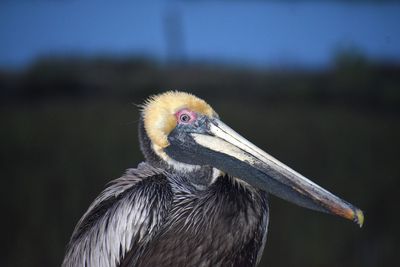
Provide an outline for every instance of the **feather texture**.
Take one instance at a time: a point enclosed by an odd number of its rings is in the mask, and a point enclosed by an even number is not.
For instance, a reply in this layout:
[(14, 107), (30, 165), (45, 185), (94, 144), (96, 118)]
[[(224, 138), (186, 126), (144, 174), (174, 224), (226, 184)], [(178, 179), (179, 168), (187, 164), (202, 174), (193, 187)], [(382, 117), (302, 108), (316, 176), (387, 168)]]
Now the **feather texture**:
[(64, 261), (62, 266), (227, 266), (255, 266), (260, 258), (260, 252), (265, 242), (268, 219), (267, 195), (234, 178), (220, 175), (206, 190), (200, 190), (185, 176), (155, 168), (146, 163), (141, 163), (137, 169), (131, 169), (122, 177), (112, 182), (91, 205), (74, 230)]
[(172, 202), (172, 191), (161, 169), (154, 168), (143, 162), (135, 169), (131, 169), (122, 177), (116, 180), (98, 196), (78, 223), (71, 238), (64, 261), (62, 266), (118, 266), (122, 258), (131, 250), (135, 249), (139, 250), (143, 248), (143, 244), (147, 244), (160, 227)]

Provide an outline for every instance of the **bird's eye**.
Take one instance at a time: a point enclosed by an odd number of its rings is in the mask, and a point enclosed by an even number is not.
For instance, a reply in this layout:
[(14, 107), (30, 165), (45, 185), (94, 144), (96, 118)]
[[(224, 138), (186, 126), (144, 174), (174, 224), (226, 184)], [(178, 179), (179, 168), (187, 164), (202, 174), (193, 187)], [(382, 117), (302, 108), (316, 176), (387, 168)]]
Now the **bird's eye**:
[(180, 121), (185, 123), (189, 122), (191, 118), (190, 117), (188, 114), (181, 114), (179, 120), (180, 118)]
[(187, 124), (191, 123), (196, 120), (196, 113), (190, 110), (186, 109), (181, 109), (183, 110), (178, 111), (175, 115), (177, 119), (178, 122), (183, 124)]

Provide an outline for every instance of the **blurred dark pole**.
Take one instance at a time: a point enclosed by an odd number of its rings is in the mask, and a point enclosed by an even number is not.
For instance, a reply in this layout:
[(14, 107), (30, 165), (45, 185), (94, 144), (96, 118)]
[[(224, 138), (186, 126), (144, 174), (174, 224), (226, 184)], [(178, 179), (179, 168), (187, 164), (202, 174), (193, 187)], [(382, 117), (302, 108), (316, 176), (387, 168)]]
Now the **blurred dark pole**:
[(164, 25), (167, 55), (167, 59), (168, 63), (173, 64), (179, 64), (184, 63), (184, 45), (183, 26), (181, 13), (178, 7), (174, 5), (168, 5), (165, 12), (164, 17)]

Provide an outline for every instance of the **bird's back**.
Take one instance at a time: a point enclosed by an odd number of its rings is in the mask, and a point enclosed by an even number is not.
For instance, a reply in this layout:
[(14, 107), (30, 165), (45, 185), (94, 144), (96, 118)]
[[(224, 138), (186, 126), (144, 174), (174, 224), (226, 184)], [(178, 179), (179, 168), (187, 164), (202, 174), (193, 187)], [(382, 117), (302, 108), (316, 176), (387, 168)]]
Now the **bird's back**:
[(259, 259), (267, 231), (268, 213), (266, 194), (232, 178), (221, 176), (207, 188), (200, 190), (189, 183), (185, 177), (163, 171), (143, 162), (137, 169), (131, 169), (122, 177), (114, 181), (93, 203), (79, 222), (69, 244), (63, 266), (255, 266)]

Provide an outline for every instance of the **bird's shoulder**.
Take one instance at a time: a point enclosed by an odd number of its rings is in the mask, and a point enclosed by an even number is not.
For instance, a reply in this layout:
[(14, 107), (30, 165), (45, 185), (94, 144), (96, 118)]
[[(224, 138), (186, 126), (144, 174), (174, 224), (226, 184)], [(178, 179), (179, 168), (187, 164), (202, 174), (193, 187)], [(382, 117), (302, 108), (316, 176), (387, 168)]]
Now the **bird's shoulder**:
[(172, 191), (165, 172), (146, 163), (142, 163), (136, 168), (127, 170), (123, 176), (110, 182), (106, 188), (93, 202), (78, 223), (71, 238), (64, 261), (64, 266), (115, 266), (128, 261), (134, 264), (136, 255), (140, 255), (138, 249), (144, 249), (148, 243), (159, 229), (168, 213), (172, 200)]

